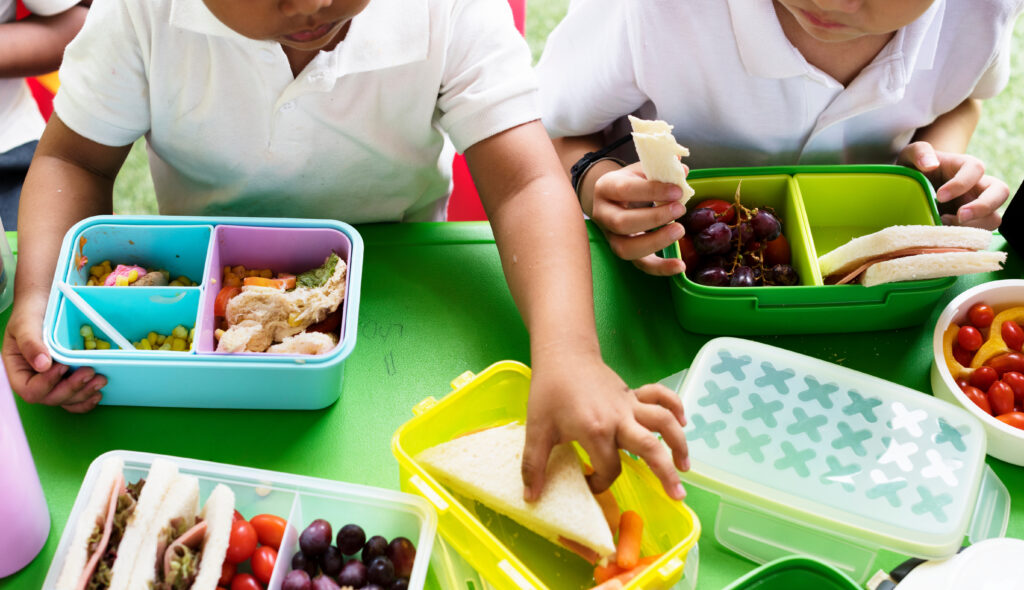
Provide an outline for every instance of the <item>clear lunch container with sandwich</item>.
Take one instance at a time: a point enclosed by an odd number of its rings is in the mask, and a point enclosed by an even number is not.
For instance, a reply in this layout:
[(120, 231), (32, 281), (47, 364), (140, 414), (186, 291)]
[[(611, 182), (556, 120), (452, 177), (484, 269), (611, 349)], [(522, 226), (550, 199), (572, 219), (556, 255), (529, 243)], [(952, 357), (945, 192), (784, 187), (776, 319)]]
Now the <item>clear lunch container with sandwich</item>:
[[(368, 536), (380, 535), (390, 540), (401, 535), (414, 543), (416, 554), (409, 582), (409, 589), (444, 588), (439, 582), (451, 574), (438, 570), (438, 564), (431, 557), (435, 541), (437, 517), (430, 505), (420, 497), (396, 491), (342, 482), (198, 460), (127, 451), (112, 451), (97, 457), (89, 467), (64, 529), (43, 585), (44, 590), (53, 590), (63, 566), (80, 512), (84, 510), (104, 460), (113, 457), (123, 459), (125, 482), (131, 483), (146, 477), (154, 460), (160, 458), (174, 462), (181, 473), (198, 477), (201, 506), (217, 484), (226, 484), (234, 493), (236, 510), (246, 519), (262, 514), (271, 514), (287, 520), (287, 524), (267, 590), (279, 590), (284, 578), (291, 569), (292, 556), (299, 550), (298, 535), (315, 519), (326, 519), (336, 530), (349, 523), (359, 524)], [(248, 566), (243, 562), (237, 571), (241, 572)]]
[[(445, 542), (485, 579), (491, 587), (501, 590), (576, 590), (594, 586), (594, 567), (579, 557), (476, 502), (452, 492), (436, 480), (415, 458), (421, 451), (470, 432), (514, 422), (524, 423), (531, 370), (519, 362), (505, 361), (494, 364), (478, 374), (466, 373), (452, 382), (453, 391), (442, 399), (426, 398), (413, 409), (415, 416), (398, 429), (392, 440), (392, 450), (400, 463), (401, 489), (426, 497), (438, 512), (438, 530)], [(696, 543), (700, 533), (700, 522), (685, 503), (672, 501), (664, 492), (659, 481), (642, 462), (622, 454), (623, 470), (611, 490), (622, 510), (633, 510), (639, 513), (645, 523), (641, 545), (641, 555), (662, 555), (638, 576), (624, 586), (628, 589), (695, 588), (698, 563)], [(460, 583), (455, 588), (459, 590), (474, 590), (475, 586)]]
[[(795, 286), (716, 287), (699, 284), (683, 273), (669, 278), (676, 315), (684, 328), (692, 332), (719, 335), (834, 333), (895, 329), (923, 323), (942, 294), (957, 280), (953, 277), (889, 283), (868, 287), (858, 284), (826, 285), (817, 264), (817, 258), (854, 238), (895, 225), (939, 225), (940, 219), (931, 185), (921, 173), (902, 166), (852, 165), (848, 166), (796, 166), (702, 169), (692, 171), (687, 180), (697, 193), (688, 204), (689, 209), (704, 199), (721, 199), (731, 203), (741, 181), (741, 203), (748, 207), (771, 207), (775, 212), (790, 247), (792, 264), (801, 281)], [(665, 257), (681, 257), (678, 242), (662, 252)]]
[(954, 555), (967, 535), (972, 542), (1005, 534), (1011, 501), (1006, 488), (985, 462), (986, 437), (980, 422), (961, 408), (909, 388), (824, 361), (753, 341), (724, 337), (711, 340), (702, 347), (688, 370), (661, 381), (680, 394), (689, 420), (685, 428), (692, 465), (681, 479), (721, 497), (713, 531), (720, 544), (761, 564), (794, 553), (819, 558), (862, 584), (869, 576), (880, 549), (916, 557), (938, 559)]
[[(333, 220), (148, 216), (103, 216), (87, 218), (71, 228), (64, 239), (46, 312), (43, 338), (55, 360), (74, 368), (89, 366), (108, 378), (101, 404), (121, 405), (270, 409), (318, 409), (332, 404), (340, 395), (344, 363), (356, 343), (363, 247), (359, 234), (349, 225)], [(217, 299), (225, 280), (225, 266), (295, 274), (322, 266), (333, 251), (347, 265), (339, 321), (325, 330), (336, 343), (322, 354), (217, 352), (215, 340)], [(95, 286), (104, 271), (94, 271), (103, 262), (166, 272), (172, 282), (158, 286)], [(96, 315), (133, 346), (121, 350), (95, 319)], [(172, 340), (181, 345), (169, 350), (147, 350)], [(188, 341), (172, 338), (175, 329), (189, 333)], [(267, 308), (266, 317), (273, 321), (278, 310)]]

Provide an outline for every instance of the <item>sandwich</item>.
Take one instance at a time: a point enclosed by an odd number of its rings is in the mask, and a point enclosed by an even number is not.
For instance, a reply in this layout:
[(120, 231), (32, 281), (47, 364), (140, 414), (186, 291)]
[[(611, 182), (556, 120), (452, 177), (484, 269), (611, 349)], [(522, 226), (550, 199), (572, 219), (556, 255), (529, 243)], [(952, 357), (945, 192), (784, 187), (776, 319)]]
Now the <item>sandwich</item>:
[(227, 548), (234, 508), (234, 495), (227, 486), (218, 485), (211, 495), (202, 514), (197, 518), (199, 493), (198, 478), (180, 474), (175, 463), (161, 459), (154, 460), (147, 477), (133, 484), (126, 484), (121, 459), (111, 458), (102, 465), (85, 507), (76, 523), (71, 543), (55, 587), (59, 590), (124, 590), (128, 589), (187, 590), (215, 590)]
[(417, 454), (417, 459), (435, 478), (455, 492), (477, 501), (547, 539), (584, 555), (592, 553), (594, 560), (600, 560), (614, 553), (615, 547), (611, 531), (600, 506), (590, 490), (578, 455), (569, 444), (558, 445), (552, 450), (547, 468), (547, 482), (539, 500), (530, 504), (523, 500), (524, 488), (521, 473), (522, 454), (525, 444), (525, 426), (521, 424), (508, 424), (465, 435), (427, 449)]
[(177, 468), (173, 463), (162, 460), (154, 461), (147, 477), (131, 484), (127, 483), (123, 473), (123, 460), (111, 457), (104, 462), (89, 494), (87, 502), (76, 523), (71, 543), (55, 587), (58, 590), (77, 590), (109, 588), (113, 590), (122, 590), (128, 587), (138, 547), (177, 473)]
[(673, 126), (661, 120), (645, 120), (629, 115), (629, 120), (631, 124), (633, 141), (645, 176), (650, 180), (679, 185), (683, 191), (683, 198), (681, 202), (685, 204), (695, 193), (686, 181), (686, 172), (679, 158), (689, 156), (689, 149), (677, 143), (672, 133)]
[(992, 233), (985, 229), (957, 226), (892, 226), (877, 232), (856, 238), (818, 258), (819, 267), (826, 284), (845, 284), (858, 281), (865, 286), (901, 281), (928, 279), (999, 270), (1006, 257), (1006, 253), (985, 251), (990, 245)]

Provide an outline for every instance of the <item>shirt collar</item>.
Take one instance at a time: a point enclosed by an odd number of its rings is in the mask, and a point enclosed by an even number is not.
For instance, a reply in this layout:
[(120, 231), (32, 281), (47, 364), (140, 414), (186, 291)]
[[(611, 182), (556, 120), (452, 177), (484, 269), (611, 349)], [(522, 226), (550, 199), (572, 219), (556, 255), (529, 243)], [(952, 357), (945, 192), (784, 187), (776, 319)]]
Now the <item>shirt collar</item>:
[[(786, 78), (805, 74), (812, 68), (788, 40), (780, 25), (772, 1), (728, 0), (733, 29), (740, 58), (749, 75), (765, 78)], [(936, 0), (923, 15), (899, 31), (891, 46), (895, 50), (892, 56), (902, 60), (906, 80), (914, 69), (931, 69), (934, 62), (946, 0)]]
[[(354, 18), (342, 47), (343, 51), (334, 62), (337, 75), (382, 69), (425, 60), (429, 50), (429, 16), (427, 0), (371, 0), (364, 10)], [(230, 29), (213, 15), (202, 0), (172, 0), (170, 20), (171, 26), (207, 35), (235, 40), (239, 42), (275, 46), (276, 42), (251, 40)]]

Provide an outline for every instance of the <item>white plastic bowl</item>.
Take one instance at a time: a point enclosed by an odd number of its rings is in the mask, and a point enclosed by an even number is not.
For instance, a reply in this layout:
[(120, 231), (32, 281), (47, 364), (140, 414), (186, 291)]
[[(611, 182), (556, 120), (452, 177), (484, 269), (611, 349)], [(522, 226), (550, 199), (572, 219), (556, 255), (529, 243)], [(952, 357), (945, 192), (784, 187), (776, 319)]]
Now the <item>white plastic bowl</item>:
[(945, 307), (936, 324), (933, 336), (933, 361), (931, 371), (931, 384), (933, 392), (936, 396), (947, 401), (958, 403), (980, 419), (987, 434), (987, 453), (996, 458), (1020, 466), (1024, 466), (1024, 430), (1007, 425), (988, 414), (967, 398), (957, 385), (946, 364), (943, 349), (943, 334), (951, 322), (955, 321), (960, 325), (964, 325), (967, 312), (974, 303), (984, 302), (998, 310), (1010, 307), (1024, 305), (1024, 280), (1011, 279), (988, 282), (968, 289), (955, 298)]

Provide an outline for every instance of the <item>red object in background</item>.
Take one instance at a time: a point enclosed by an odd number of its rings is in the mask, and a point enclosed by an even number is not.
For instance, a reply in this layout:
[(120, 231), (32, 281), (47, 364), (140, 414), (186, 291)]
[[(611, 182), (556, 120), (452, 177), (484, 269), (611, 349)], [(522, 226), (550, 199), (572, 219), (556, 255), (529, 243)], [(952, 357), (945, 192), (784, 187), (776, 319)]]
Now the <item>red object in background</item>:
[[(455, 157), (453, 164), (453, 188), (448, 207), (447, 214), (448, 221), (472, 221), (487, 220), (486, 214), (480, 200), (468, 168), (462, 155), (458, 153)], [(526, 0), (508, 0), (511, 7), (516, 27), (520, 33), (525, 35)]]
[(21, 19), (30, 14), (23, 4), (21, 0), (17, 0), (16, 7), (16, 19), (20, 20)]
[[(34, 78), (26, 78), (27, 82), (33, 97), (37, 103), (44, 120), (48, 120), (52, 112), (53, 93)], [(20, 20), (30, 14), (21, 1), (22, 0), (18, 0), (16, 4), (16, 19)]]

